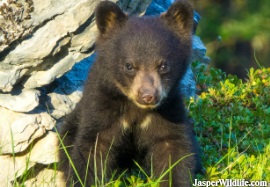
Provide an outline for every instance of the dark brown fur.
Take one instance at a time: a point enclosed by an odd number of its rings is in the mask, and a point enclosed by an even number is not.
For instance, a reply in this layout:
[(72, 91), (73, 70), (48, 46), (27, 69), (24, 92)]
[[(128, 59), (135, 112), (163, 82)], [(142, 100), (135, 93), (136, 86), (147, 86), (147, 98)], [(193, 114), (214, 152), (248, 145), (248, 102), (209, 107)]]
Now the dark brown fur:
[[(183, 0), (172, 5), (168, 12), (158, 17), (133, 17), (129, 18), (113, 3), (106, 1), (99, 4), (96, 11), (96, 19), (100, 35), (97, 41), (97, 59), (90, 72), (89, 77), (86, 83), (83, 98), (72, 113), (68, 117), (62, 129), (61, 135), (80, 177), (84, 181), (86, 173), (88, 158), (90, 158), (86, 179), (86, 187), (94, 183), (94, 168), (96, 164), (98, 177), (101, 178), (102, 162), (104, 168), (107, 155), (106, 174), (108, 179), (115, 170), (122, 171), (133, 166), (133, 160), (137, 161), (146, 171), (150, 173), (152, 163), (155, 178), (168, 168), (169, 163), (174, 163), (185, 156), (190, 155), (174, 167), (172, 173), (172, 183), (174, 187), (190, 186), (190, 172), (192, 176), (200, 166), (195, 138), (190, 125), (187, 123), (185, 110), (178, 86), (181, 79), (186, 71), (191, 50), (191, 33), (193, 22), (193, 9), (187, 1)], [(65, 176), (68, 181), (67, 186), (74, 180), (76, 186), (81, 186), (63, 150), (60, 151), (61, 169), (65, 172)], [(168, 186), (168, 175), (163, 178), (162, 186)], [(132, 66), (131, 70), (127, 69), (127, 64)]]

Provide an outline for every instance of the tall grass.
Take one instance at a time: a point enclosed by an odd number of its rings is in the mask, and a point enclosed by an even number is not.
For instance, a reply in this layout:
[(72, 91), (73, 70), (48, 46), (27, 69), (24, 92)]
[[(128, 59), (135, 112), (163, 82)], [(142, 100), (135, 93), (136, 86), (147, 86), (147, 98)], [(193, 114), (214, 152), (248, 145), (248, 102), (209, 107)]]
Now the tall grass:
[[(106, 175), (107, 171), (107, 167), (106, 167), (110, 151), (113, 144), (113, 140), (103, 164), (102, 159), (103, 153), (97, 153), (97, 147), (98, 135), (97, 137), (94, 150), (94, 157), (93, 155), (94, 163), (94, 170), (95, 182), (94, 186), (98, 187), (101, 186), (118, 187), (131, 186), (142, 187), (146, 186), (151, 187), (158, 187), (162, 181), (164, 182), (163, 178), (169, 174), (169, 181), (170, 187), (172, 186), (172, 170), (175, 166), (188, 157), (194, 155), (191, 154), (184, 156), (174, 163), (169, 162), (169, 167), (157, 178), (154, 177), (153, 166), (151, 162), (151, 171), (150, 176), (135, 160), (134, 163), (136, 167), (133, 171), (136, 171), (137, 174), (133, 173), (127, 173), (127, 171), (123, 171), (120, 175), (117, 175), (116, 170), (108, 180)], [(63, 140), (61, 138), (58, 134), (60, 144), (66, 155), (79, 183), (80, 183), (82, 187), (86, 187), (85, 183), (86, 181), (86, 177), (88, 172), (91, 155), (89, 154), (87, 165), (85, 173), (86, 173), (83, 180), (79, 175), (77, 170), (72, 159), (67, 150), (67, 148), (64, 144)], [(98, 170), (97, 165), (97, 160), (95, 155), (100, 154), (101, 160), (101, 174), (102, 172), (101, 178), (98, 177), (97, 170)], [(193, 181), (192, 176), (190, 175), (191, 184)], [(146, 180), (142, 179), (146, 177)]]

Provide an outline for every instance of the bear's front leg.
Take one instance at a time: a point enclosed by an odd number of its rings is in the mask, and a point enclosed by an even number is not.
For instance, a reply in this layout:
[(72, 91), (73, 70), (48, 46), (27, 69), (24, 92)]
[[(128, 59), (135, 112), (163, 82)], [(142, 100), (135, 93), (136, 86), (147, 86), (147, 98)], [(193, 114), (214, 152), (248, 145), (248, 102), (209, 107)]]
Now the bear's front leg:
[(114, 141), (114, 137), (106, 135), (107, 134), (103, 132), (97, 133), (97, 134), (95, 139), (89, 139), (89, 135), (87, 136), (79, 136), (74, 145), (73, 151), (71, 155), (72, 161), (76, 169), (73, 169), (70, 163), (71, 173), (70, 177), (70, 182), (74, 184), (75, 187), (96, 185), (99, 186), (104, 182), (106, 182), (106, 176), (110, 177), (110, 173), (114, 171), (115, 167), (112, 161), (116, 159), (112, 157), (115, 155), (110, 153), (113, 152), (113, 147), (112, 145)]
[[(197, 168), (195, 167), (199, 164), (198, 157), (194, 144), (190, 133), (178, 126), (170, 130), (169, 129), (165, 130), (163, 128), (163, 133), (157, 133), (154, 137), (152, 141), (155, 144), (150, 145), (149, 151), (146, 157), (146, 163), (148, 170), (152, 167), (154, 176), (158, 178), (162, 175), (167, 171), (170, 170), (161, 180), (160, 186), (165, 187), (188, 187), (192, 186), (194, 174)], [(162, 127), (160, 130), (162, 131)], [(169, 168), (172, 167), (172, 169)]]

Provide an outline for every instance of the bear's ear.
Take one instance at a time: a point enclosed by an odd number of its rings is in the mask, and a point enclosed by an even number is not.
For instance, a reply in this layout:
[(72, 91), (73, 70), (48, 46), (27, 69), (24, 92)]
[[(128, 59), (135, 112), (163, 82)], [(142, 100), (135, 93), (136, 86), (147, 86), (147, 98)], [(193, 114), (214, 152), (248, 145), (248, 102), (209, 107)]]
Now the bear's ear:
[(191, 34), (192, 32), (194, 22), (193, 21), (193, 13), (194, 11), (192, 5), (187, 1), (189, 0), (178, 0), (174, 3), (173, 3), (166, 13), (165, 13), (161, 15), (161, 19), (165, 21), (174, 31), (184, 33), (182, 32)]
[(96, 23), (100, 34), (105, 34), (109, 32), (110, 30), (120, 26), (124, 24), (127, 18), (127, 17), (122, 11), (115, 3), (108, 1), (103, 1), (101, 2), (100, 2), (96, 9), (95, 13), (96, 19)]

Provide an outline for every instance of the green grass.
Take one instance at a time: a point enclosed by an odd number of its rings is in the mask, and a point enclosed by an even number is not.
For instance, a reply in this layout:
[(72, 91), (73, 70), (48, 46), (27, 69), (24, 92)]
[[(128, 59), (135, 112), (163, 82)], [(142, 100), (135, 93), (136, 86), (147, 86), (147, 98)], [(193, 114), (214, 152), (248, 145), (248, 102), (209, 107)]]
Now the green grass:
[[(173, 163), (169, 163), (170, 167), (161, 174), (158, 178), (154, 178), (153, 170), (151, 168), (151, 171), (150, 176), (135, 160), (134, 162), (137, 167), (138, 168), (133, 168), (129, 174), (127, 171), (125, 171), (117, 177), (114, 173), (109, 180), (110, 181), (106, 181), (106, 164), (108, 156), (107, 154), (106, 156), (105, 163), (101, 163), (102, 168), (102, 174), (101, 178), (102, 179), (98, 178), (96, 166), (97, 164), (95, 157), (94, 158), (95, 185), (91, 185), (93, 186), (97, 186), (120, 187), (145, 187), (143, 186), (152, 187), (158, 187), (160, 183), (164, 181), (164, 177), (168, 174), (169, 174), (170, 182), (170, 186), (172, 186), (171, 179), (172, 175), (171, 172), (173, 168), (183, 160), (194, 154), (190, 154), (183, 157), (178, 160), (177, 162)], [(60, 144), (66, 155), (75, 174), (79, 181), (78, 182), (82, 185), (80, 186), (86, 187), (85, 182), (86, 178), (84, 178), (84, 180), (79, 176), (75, 166), (69, 154), (68, 153), (66, 146), (63, 144), (63, 140), (59, 137)], [(86, 169), (86, 175), (87, 177), (88, 167), (90, 160), (91, 159), (88, 159), (88, 163)], [(95, 150), (93, 155), (97, 154)], [(191, 176), (191, 181), (193, 181), (192, 177)], [(95, 145), (95, 149), (96, 151), (96, 146)], [(108, 151), (109, 155), (110, 151)], [(89, 157), (90, 158), (90, 154)]]
[(261, 68), (257, 70), (251, 68), (248, 73), (249, 77), (247, 80), (243, 81), (234, 76), (226, 75), (222, 72), (213, 68), (198, 67), (196, 63), (193, 68), (197, 70), (196, 79), (201, 93), (197, 99), (190, 99), (187, 104), (190, 111), (190, 115), (194, 120), (195, 129), (203, 150), (202, 158), (206, 173), (204, 176), (197, 176), (202, 180), (233, 179), (260, 180), (270, 181), (270, 87), (270, 68)]
[[(270, 68), (265, 68), (261, 67), (258, 70), (250, 69), (248, 73), (249, 77), (246, 81), (242, 81), (235, 76), (227, 75), (220, 70), (212, 68), (207, 68), (194, 63), (193, 68), (196, 73), (196, 78), (199, 97), (186, 100), (186, 105), (189, 110), (189, 114), (194, 122), (194, 128), (202, 148), (202, 159), (205, 170), (205, 174), (199, 174), (195, 177), (200, 180), (234, 179), (259, 180), (270, 181), (270, 80)], [(171, 177), (171, 169), (176, 163), (171, 163), (171, 167), (158, 178), (153, 178), (153, 172), (147, 173), (135, 162), (137, 167), (130, 172), (124, 172), (119, 176), (114, 175), (108, 180), (106, 176), (106, 163), (104, 163), (103, 175), (101, 179), (96, 178), (95, 186), (121, 187), (146, 186), (154, 187), (159, 185), (164, 175), (169, 174)], [(37, 171), (36, 166), (29, 170), (27, 169), (21, 177), (14, 176), (14, 186), (19, 187), (23, 187), (26, 180), (35, 176)], [(57, 172), (57, 165), (55, 164), (48, 167)], [(84, 184), (85, 179), (80, 179), (80, 184)], [(52, 177), (52, 185), (56, 182)], [(72, 161), (69, 156), (69, 159), (72, 166)], [(60, 139), (60, 145), (63, 140)], [(15, 153), (13, 157), (15, 162)]]

